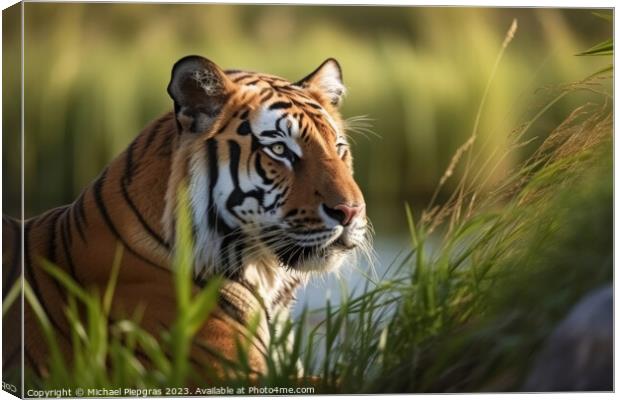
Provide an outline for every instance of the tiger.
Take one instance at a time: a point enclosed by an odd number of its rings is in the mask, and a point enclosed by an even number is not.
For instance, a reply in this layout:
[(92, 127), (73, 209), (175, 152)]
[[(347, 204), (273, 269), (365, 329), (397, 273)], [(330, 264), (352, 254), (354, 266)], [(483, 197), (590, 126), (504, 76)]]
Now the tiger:
[[(239, 358), (237, 342), (240, 336), (250, 342), (247, 357), (251, 369), (259, 374), (266, 372), (266, 359), (270, 338), (268, 323), (291, 310), (296, 292), (315, 275), (338, 271), (349, 256), (366, 247), (371, 236), (364, 197), (353, 175), (353, 161), (345, 121), (339, 111), (345, 91), (340, 64), (330, 57), (309, 74), (294, 83), (278, 76), (241, 70), (224, 70), (203, 56), (193, 55), (182, 58), (173, 65), (167, 91), (172, 101), (172, 110), (149, 123), (133, 140), (70, 205), (60, 206), (23, 222), (3, 217), (3, 294), (18, 278), (23, 263), (23, 274), (57, 334), (58, 346), (69, 359), (71, 354), (71, 334), (65, 313), (66, 290), (42, 268), (42, 259), (57, 265), (82, 287), (102, 293), (108, 281), (117, 243), (123, 248), (110, 318), (124, 318), (143, 306), (142, 327), (155, 335), (173, 323), (177, 314), (173, 277), (173, 258), (177, 244), (176, 221), (180, 205), (178, 193), (186, 187), (193, 239), (193, 290), (197, 293), (215, 276), (223, 277), (217, 304), (195, 336), (191, 351), (192, 362), (218, 370), (223, 362), (209, 349), (215, 349), (229, 361)], [(47, 373), (49, 352), (32, 307), (26, 303), (23, 310), (24, 342), (24, 364), (42, 377)], [(21, 360), (19, 330), (5, 331), (3, 368)], [(248, 328), (252, 315), (260, 315), (257, 331), (251, 336)], [(15, 304), (6, 316), (15, 322), (20, 318), (20, 306)], [(20, 243), (25, 257), (20, 259)]]

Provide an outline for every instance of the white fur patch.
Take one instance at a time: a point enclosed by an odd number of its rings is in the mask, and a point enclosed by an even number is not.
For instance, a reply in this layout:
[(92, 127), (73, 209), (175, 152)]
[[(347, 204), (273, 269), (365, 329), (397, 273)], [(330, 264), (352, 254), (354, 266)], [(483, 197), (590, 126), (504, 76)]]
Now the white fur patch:
[(320, 89), (331, 96), (333, 100), (339, 101), (344, 94), (346, 89), (341, 80), (341, 73), (337, 65), (333, 62), (327, 62), (320, 71), (318, 78), (315, 82)]
[[(299, 121), (290, 115), (285, 119), (278, 121), (283, 113), (281, 110), (270, 110), (266, 104), (251, 122), (252, 130), (263, 146), (267, 146), (271, 144), (281, 142), (285, 144), (289, 150), (296, 154), (297, 157), (302, 158), (303, 154), (302, 148), (297, 141), (300, 136)], [(282, 136), (268, 137), (260, 135), (265, 131), (273, 131), (278, 129), (283, 133)], [(285, 163), (289, 169), (292, 169), (292, 165), (284, 159)], [(275, 125), (279, 122), (279, 126)]]
[(336, 134), (337, 137), (342, 136), (342, 134), (338, 128), (334, 120), (331, 116), (326, 110), (321, 107), (320, 111), (328, 122)]
[(189, 187), (190, 205), (195, 228), (194, 247), (194, 276), (197, 277), (215, 273), (215, 264), (217, 261), (217, 250), (219, 247), (219, 238), (209, 229), (208, 224), (209, 194), (208, 190), (209, 186), (205, 156), (203, 148), (195, 154), (194, 153), (190, 162), (190, 178)]
[(342, 82), (341, 71), (336, 60), (330, 59), (321, 66), (319, 70), (315, 72), (312, 76), (308, 78), (306, 82), (325, 94), (333, 105), (339, 105), (340, 102), (346, 91), (346, 89)]
[(215, 96), (223, 92), (223, 87), (221, 82), (221, 78), (214, 72), (210, 70), (206, 70), (195, 70), (192, 74), (192, 78), (204, 89), (205, 93), (209, 96)]
[(258, 293), (264, 301), (266, 305), (271, 305), (275, 299), (275, 297), (284, 286), (284, 282), (288, 280), (286, 276), (287, 272), (275, 262), (271, 265), (267, 265), (266, 263), (255, 263), (257, 262), (246, 265), (244, 269), (244, 278), (257, 289)]

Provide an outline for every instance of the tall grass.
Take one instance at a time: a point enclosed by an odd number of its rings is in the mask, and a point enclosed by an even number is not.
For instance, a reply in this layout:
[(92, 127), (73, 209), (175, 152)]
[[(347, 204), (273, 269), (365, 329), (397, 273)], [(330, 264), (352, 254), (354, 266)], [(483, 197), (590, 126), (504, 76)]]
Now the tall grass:
[[(532, 92), (545, 85), (555, 88), (607, 65), (607, 60), (572, 56), (611, 32), (611, 22), (603, 24), (587, 10), (446, 8), (312, 7), (208, 5), (49, 4), (29, 3), (25, 7), (25, 113), (26, 117), (25, 182), (26, 216), (31, 216), (60, 204), (71, 202), (116, 154), (120, 153), (147, 122), (173, 107), (165, 91), (173, 62), (188, 54), (202, 54), (226, 68), (244, 68), (277, 74), (293, 80), (306, 75), (327, 57), (336, 57), (342, 64), (348, 92), (343, 111), (344, 116), (368, 115), (382, 138), (369, 140), (355, 135), (356, 175), (364, 191), (379, 234), (402, 234), (407, 231), (400, 208), (404, 199), (420, 208), (426, 204), (453, 152), (470, 135), (471, 118), (476, 112), (506, 26), (517, 15), (521, 29), (489, 90), (487, 106), (480, 120), (480, 140), (489, 142), (472, 168), (483, 168), (479, 161), (507, 148), (505, 132), (540, 109), (555, 90), (542, 91), (534, 101), (529, 100)], [(586, 92), (562, 100), (537, 122), (547, 128), (557, 125), (568, 111), (591, 98)], [(493, 161), (499, 165), (485, 183), (489, 188), (504, 180), (523, 154), (511, 152), (509, 157)], [(439, 195), (441, 199), (450, 194), (465, 169), (458, 167)], [(7, 212), (16, 214), (20, 203), (16, 194), (7, 193)], [(7, 153), (14, 171), (18, 171), (19, 161)], [(19, 124), (5, 127), (7, 132), (19, 132)]]
[[(24, 296), (36, 315), (50, 351), (48, 371), (42, 382), (37, 379), (26, 381), (26, 388), (128, 388), (181, 387), (192, 379), (197, 380), (196, 372), (190, 369), (189, 354), (192, 339), (200, 325), (208, 316), (217, 303), (217, 294), (221, 281), (216, 276), (196, 295), (192, 294), (193, 249), (190, 219), (187, 206), (180, 208), (177, 220), (178, 239), (174, 262), (175, 268), (175, 288), (177, 303), (177, 319), (169, 330), (156, 337), (140, 328), (141, 308), (137, 308), (132, 319), (116, 320), (110, 315), (118, 273), (122, 259), (122, 246), (118, 247), (105, 292), (101, 293), (81, 287), (62, 269), (48, 262), (43, 262), (43, 268), (67, 290), (66, 316), (71, 328), (72, 354), (68, 356), (61, 354), (54, 330), (43, 310), (39, 301), (26, 281)], [(180, 195), (181, 204), (187, 204), (186, 194), (181, 190)], [(11, 299), (7, 298), (2, 310), (10, 308)]]
[[(546, 103), (537, 105), (525, 123), (498, 139), (467, 142), (449, 166), (445, 179), (453, 179), (451, 169), (464, 168), (451, 187), (454, 193), (431, 203), (426, 210), (405, 208), (412, 249), (404, 260), (392, 264), (379, 279), (369, 278), (363, 287), (351, 292), (344, 286), (340, 304), (327, 303), (321, 310), (304, 310), (299, 319), (277, 327), (270, 322), (271, 340), (266, 358), (267, 374), (257, 377), (251, 374), (242, 348), (239, 363), (226, 364), (227, 376), (209, 375), (209, 384), (285, 386), (313, 385), (319, 392), (350, 393), (519, 390), (539, 346), (555, 325), (584, 294), (612, 279), (612, 100), (605, 77), (597, 76), (553, 90)], [(181, 206), (177, 229), (180, 235), (174, 262), (178, 317), (171, 329), (156, 337), (140, 329), (140, 312), (131, 319), (110, 321), (109, 310), (122, 253), (118, 251), (106, 292), (92, 293), (74, 283), (59, 269), (47, 263), (45, 268), (69, 293), (66, 314), (73, 327), (73, 353), (68, 361), (60, 354), (53, 332), (41, 308), (26, 283), (25, 300), (34, 308), (51, 350), (48, 374), (40, 378), (28, 374), (27, 386), (45, 388), (78, 387), (164, 388), (204, 381), (188, 359), (193, 334), (215, 304), (219, 281), (216, 276), (206, 290), (193, 297), (191, 293), (192, 240), (187, 210)], [(553, 127), (540, 122), (547, 113), (555, 113), (561, 101), (575, 101), (578, 105)], [(497, 170), (505, 167), (504, 161), (523, 149), (529, 150), (530, 157), (508, 169), (501, 180), (496, 182)], [(319, 315), (320, 322), (312, 324), (309, 317)], [(591, 102), (584, 102), (583, 92)]]
[[(208, 382), (235, 385), (287, 386), (312, 385), (317, 391), (343, 393), (518, 390), (528, 372), (536, 351), (551, 329), (586, 292), (612, 280), (612, 118), (610, 97), (601, 91), (598, 103), (580, 106), (548, 134), (529, 159), (512, 172), (503, 185), (485, 194), (464, 190), (452, 201), (417, 216), (407, 207), (412, 250), (403, 262), (391, 266), (379, 280), (369, 279), (360, 292), (344, 294), (341, 304), (326, 304), (322, 310), (305, 310), (299, 320), (286, 322), (283, 328), (269, 327), (273, 337), (266, 360), (269, 369), (264, 376), (252, 377), (243, 357), (228, 368), (229, 374), (223, 381), (214, 374)], [(119, 250), (107, 290), (103, 294), (86, 292), (59, 269), (48, 264), (46, 268), (67, 290), (70, 297), (65, 311), (73, 327), (73, 353), (69, 362), (60, 355), (47, 319), (26, 284), (25, 298), (34, 308), (46, 334), (51, 353), (48, 376), (27, 380), (28, 387), (107, 387), (162, 388), (203, 381), (188, 360), (191, 338), (216, 302), (218, 279), (196, 297), (191, 296), (191, 235), (186, 211), (181, 207), (178, 230), (182, 234), (174, 264), (179, 318), (170, 330), (157, 339), (140, 328), (140, 314), (129, 320), (109, 321), (108, 316), (121, 254)], [(568, 96), (577, 90), (599, 90), (596, 80), (573, 86)], [(523, 145), (522, 137), (515, 133), (511, 147), (516, 149)], [(324, 316), (318, 324), (308, 323), (311, 312)], [(86, 310), (81, 319), (77, 311), (81, 306)], [(294, 338), (292, 347), (286, 343), (291, 334)]]

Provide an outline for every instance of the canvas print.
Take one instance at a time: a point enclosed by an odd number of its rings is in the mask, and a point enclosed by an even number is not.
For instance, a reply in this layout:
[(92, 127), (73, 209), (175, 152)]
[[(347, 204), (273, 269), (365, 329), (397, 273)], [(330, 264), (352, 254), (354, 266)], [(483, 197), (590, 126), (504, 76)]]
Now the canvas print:
[(3, 391), (24, 398), (93, 397), (613, 391), (613, 9), (458, 7), (25, 2), (3, 10), (3, 108), (2, 345)]

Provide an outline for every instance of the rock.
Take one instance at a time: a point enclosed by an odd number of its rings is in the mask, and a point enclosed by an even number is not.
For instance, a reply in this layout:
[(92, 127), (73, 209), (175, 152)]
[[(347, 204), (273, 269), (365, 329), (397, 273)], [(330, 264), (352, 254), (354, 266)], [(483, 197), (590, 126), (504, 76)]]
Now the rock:
[(591, 292), (574, 307), (565, 319), (560, 322), (546, 341), (534, 364), (533, 368), (521, 390), (531, 392), (562, 391), (613, 391), (613, 288), (610, 284)]

